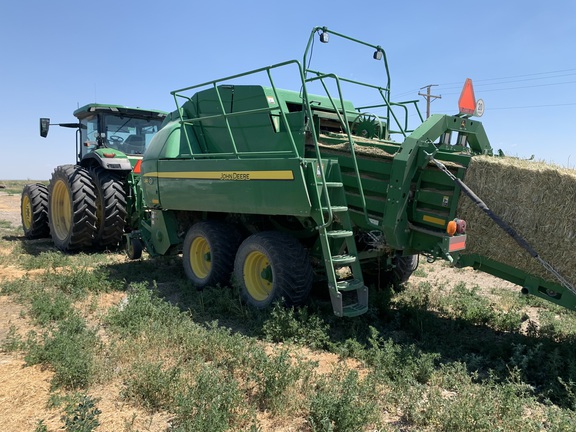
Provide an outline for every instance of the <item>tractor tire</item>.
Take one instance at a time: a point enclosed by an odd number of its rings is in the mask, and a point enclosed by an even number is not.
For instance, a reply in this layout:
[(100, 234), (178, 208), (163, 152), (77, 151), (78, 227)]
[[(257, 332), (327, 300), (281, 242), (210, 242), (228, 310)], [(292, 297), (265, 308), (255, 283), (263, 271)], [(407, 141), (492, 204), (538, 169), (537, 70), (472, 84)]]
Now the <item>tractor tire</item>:
[(232, 274), (236, 251), (241, 241), (240, 232), (232, 225), (214, 221), (203, 221), (195, 224), (188, 230), (183, 245), (183, 266), (186, 275), (199, 290), (206, 287), (219, 285), (228, 285)]
[(255, 234), (249, 237), (240, 245), (235, 259), (234, 272), (235, 281), (239, 284), (243, 299), (249, 304), (259, 309), (265, 308), (277, 301), (282, 301), (287, 306), (295, 306), (303, 304), (307, 301), (312, 286), (313, 276), (311, 262), (307, 253), (298, 240), (287, 234), (276, 231), (268, 231)]
[(52, 175), (48, 188), (49, 199), (48, 204), (48, 218), (51, 236), (55, 246), (62, 251), (75, 251), (91, 247), (96, 230), (96, 191), (89, 174), (84, 168), (72, 165), (57, 166)]
[(96, 189), (96, 232), (93, 241), (93, 246), (98, 248), (115, 247), (121, 242), (126, 222), (127, 208), (127, 201), (124, 178), (125, 174), (110, 171), (100, 166), (93, 166), (88, 170)]
[(21, 217), (24, 234), (27, 239), (33, 239), (49, 237), (50, 233), (48, 222), (48, 188), (42, 184), (39, 183), (26, 185), (23, 189), (21, 199)]

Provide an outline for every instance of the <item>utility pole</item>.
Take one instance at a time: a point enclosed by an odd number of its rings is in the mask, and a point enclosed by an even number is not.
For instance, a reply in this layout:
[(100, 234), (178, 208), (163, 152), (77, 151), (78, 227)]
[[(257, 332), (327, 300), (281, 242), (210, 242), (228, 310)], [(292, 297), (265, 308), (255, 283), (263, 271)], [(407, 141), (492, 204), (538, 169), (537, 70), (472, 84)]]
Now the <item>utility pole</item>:
[(426, 114), (426, 118), (430, 118), (430, 106), (432, 101), (436, 99), (440, 99), (442, 95), (432, 95), (430, 91), (431, 87), (434, 86), (439, 86), (436, 84), (430, 84), (419, 89), (421, 90), (425, 88), (427, 89), (427, 93), (420, 93), (419, 91), (418, 95), (422, 96), (426, 99), (427, 105)]

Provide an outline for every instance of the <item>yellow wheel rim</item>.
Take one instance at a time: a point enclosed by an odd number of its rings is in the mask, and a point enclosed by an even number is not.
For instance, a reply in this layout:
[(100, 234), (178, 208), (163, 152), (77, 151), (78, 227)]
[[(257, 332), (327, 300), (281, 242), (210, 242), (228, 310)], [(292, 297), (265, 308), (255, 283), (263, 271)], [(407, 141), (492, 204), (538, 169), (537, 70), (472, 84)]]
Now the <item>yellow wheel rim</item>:
[(25, 230), (29, 230), (31, 229), (33, 217), (32, 216), (32, 207), (29, 196), (25, 195), (22, 200), (21, 209), (22, 219), (24, 227)]
[(66, 184), (62, 181), (58, 180), (53, 187), (51, 197), (51, 220), (55, 235), (58, 239), (63, 240), (68, 236), (71, 230), (72, 222), (72, 209), (70, 197)]
[(266, 255), (258, 251), (252, 251), (247, 257), (244, 264), (244, 280), (246, 288), (251, 297), (258, 301), (262, 301), (268, 298), (272, 291), (273, 285), (271, 266)]
[(190, 265), (195, 275), (201, 279), (205, 278), (209, 275), (212, 266), (211, 261), (211, 250), (208, 241), (203, 237), (196, 237), (193, 241), (190, 247)]

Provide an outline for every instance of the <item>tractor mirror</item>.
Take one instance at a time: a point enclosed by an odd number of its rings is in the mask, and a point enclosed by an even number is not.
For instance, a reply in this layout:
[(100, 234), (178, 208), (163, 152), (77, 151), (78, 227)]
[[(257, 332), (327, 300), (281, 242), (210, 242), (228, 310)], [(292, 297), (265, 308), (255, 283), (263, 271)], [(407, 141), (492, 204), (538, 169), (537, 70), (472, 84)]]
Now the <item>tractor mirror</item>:
[(48, 118), (40, 118), (40, 135), (43, 137), (47, 137), (48, 132), (50, 123), (50, 119)]

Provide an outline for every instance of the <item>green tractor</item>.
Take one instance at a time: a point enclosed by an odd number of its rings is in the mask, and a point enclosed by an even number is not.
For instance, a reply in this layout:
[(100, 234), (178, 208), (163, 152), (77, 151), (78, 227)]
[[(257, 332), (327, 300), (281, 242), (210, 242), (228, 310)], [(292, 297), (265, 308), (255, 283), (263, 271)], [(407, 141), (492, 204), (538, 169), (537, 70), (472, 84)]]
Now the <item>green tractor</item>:
[[(139, 222), (137, 210), (141, 195), (138, 191), (139, 176), (138, 168), (146, 148), (160, 127), (167, 114), (161, 111), (102, 104), (88, 104), (76, 110), (73, 115), (78, 119), (78, 123), (60, 123), (56, 125), (76, 129), (76, 164), (56, 166), (48, 186), (39, 183), (26, 185), (22, 191), (21, 208), (22, 223), (26, 239), (31, 239), (51, 236), (55, 246), (62, 251), (77, 251), (89, 249), (114, 248), (122, 241), (124, 234), (136, 228)], [(51, 119), (40, 118), (40, 133), (43, 138), (47, 136)], [(140, 253), (136, 249), (133, 254)]]

